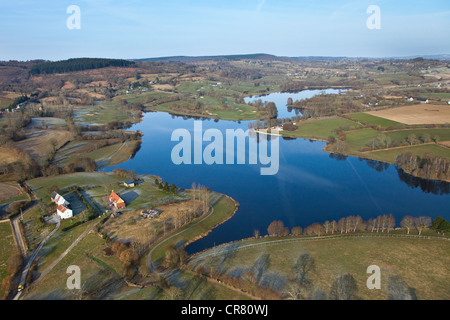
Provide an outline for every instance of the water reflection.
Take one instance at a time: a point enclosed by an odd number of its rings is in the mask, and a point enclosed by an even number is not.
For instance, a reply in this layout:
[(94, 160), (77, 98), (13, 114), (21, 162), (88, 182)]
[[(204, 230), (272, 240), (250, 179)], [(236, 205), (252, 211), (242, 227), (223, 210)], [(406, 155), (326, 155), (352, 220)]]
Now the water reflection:
[[(410, 175), (398, 166), (393, 166), (397, 172), (399, 179), (404, 183), (413, 189), (420, 188), (423, 192), (428, 193), (439, 195), (445, 195), (450, 193), (450, 183), (444, 181), (430, 180), (424, 179)], [(378, 172), (386, 171), (392, 166), (388, 163), (378, 161), (370, 159), (358, 158), (359, 162), (365, 162), (369, 168), (373, 169)], [(329, 159), (334, 159), (338, 161), (345, 161), (349, 157), (341, 154), (331, 153), (329, 155)]]
[(330, 153), (329, 156), (329, 158), (334, 159), (339, 161), (343, 161), (347, 160), (348, 156), (342, 155), (344, 154)]
[(406, 173), (402, 168), (396, 167), (397, 172), (400, 180), (405, 183), (412, 188), (416, 188), (420, 187), (421, 190), (426, 193), (430, 193), (438, 195), (445, 195), (450, 193), (450, 183), (444, 181), (428, 180), (416, 177)]
[(377, 161), (376, 160), (359, 158), (360, 161), (365, 161), (367, 165), (371, 168), (376, 170), (378, 172), (382, 172), (389, 169), (390, 165), (389, 163)]

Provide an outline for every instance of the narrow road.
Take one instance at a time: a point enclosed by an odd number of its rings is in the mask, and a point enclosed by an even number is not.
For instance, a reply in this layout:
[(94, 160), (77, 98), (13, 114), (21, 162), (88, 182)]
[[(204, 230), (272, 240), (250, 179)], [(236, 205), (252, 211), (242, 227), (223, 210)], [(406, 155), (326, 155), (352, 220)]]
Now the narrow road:
[[(52, 221), (56, 223), (56, 225), (53, 231), (44, 238), (44, 239), (29, 258), (27, 258), (27, 262), (25, 268), (23, 269), (21, 278), (19, 284), (21, 286), (24, 288), (28, 273), (33, 262), (40, 250), (49, 238), (51, 238), (55, 232), (59, 229), (60, 225), (60, 220), (58, 216), (52, 216), (49, 220), (49, 222), (53, 222)], [(14, 300), (18, 300), (20, 297), (23, 291), (19, 291), (14, 298)]]
[(11, 219), (11, 224), (15, 240), (18, 248), (23, 258), (26, 258), (27, 256), (27, 251), (20, 229), (18, 222), (19, 217), (16, 217)]
[[(17, 215), (11, 219), (11, 224), (13, 231), (14, 237), (20, 252), (24, 258), (24, 260), (27, 256), (27, 249), (21, 233), (19, 224), (18, 222), (21, 216)], [(21, 214), (24, 215), (30, 210), (34, 208), (38, 203), (38, 201), (34, 200), (32, 204)]]

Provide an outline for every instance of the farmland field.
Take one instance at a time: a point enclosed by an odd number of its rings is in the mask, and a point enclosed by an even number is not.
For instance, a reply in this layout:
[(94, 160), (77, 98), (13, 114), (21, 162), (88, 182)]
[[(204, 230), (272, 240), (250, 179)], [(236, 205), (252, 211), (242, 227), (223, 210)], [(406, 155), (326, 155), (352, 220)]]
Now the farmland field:
[(450, 123), (450, 106), (446, 105), (441, 105), (421, 104), (417, 105), (407, 106), (390, 109), (375, 111), (368, 112), (367, 114), (391, 120), (397, 122), (410, 125), (419, 124), (443, 124)]
[(18, 189), (18, 187), (8, 184), (6, 184), (0, 183), (0, 202), (18, 196), (22, 193), (20, 189)]
[(333, 118), (322, 119), (304, 122), (305, 123), (298, 123), (298, 129), (294, 131), (284, 132), (282, 130), (281, 134), (292, 137), (311, 138), (321, 139), (326, 140), (330, 136), (337, 136), (332, 130), (337, 129), (340, 127), (358, 128), (363, 126), (353, 121), (338, 117)]
[(396, 126), (400, 124), (399, 122), (394, 121), (377, 116), (369, 114), (370, 113), (356, 113), (354, 114), (349, 114), (350, 117), (358, 121), (364, 122), (370, 125), (381, 126), (379, 127), (386, 128), (392, 126)]
[(56, 130), (42, 130), (32, 129), (27, 131), (26, 139), (22, 140), (17, 143), (17, 147), (23, 151), (29, 152), (32, 157), (40, 163), (51, 153), (53, 148), (57, 149), (72, 139), (72, 135), (68, 131)]
[(434, 157), (438, 156), (443, 157), (450, 159), (450, 149), (434, 144), (423, 144), (425, 145), (414, 146), (399, 148), (395, 148), (388, 150), (373, 151), (368, 153), (373, 159), (383, 161), (387, 161), (393, 164), (396, 160), (397, 156), (403, 153), (410, 152), (415, 155), (422, 156), (427, 153), (431, 156)]

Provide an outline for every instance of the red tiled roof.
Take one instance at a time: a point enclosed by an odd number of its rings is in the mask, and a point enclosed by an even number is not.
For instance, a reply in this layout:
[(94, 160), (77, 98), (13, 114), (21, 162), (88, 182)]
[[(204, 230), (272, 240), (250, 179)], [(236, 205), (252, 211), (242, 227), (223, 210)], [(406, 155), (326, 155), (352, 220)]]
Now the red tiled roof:
[(125, 207), (125, 203), (123, 199), (113, 191), (112, 192), (109, 198), (110, 200), (111, 201), (115, 203), (118, 208), (123, 207)]

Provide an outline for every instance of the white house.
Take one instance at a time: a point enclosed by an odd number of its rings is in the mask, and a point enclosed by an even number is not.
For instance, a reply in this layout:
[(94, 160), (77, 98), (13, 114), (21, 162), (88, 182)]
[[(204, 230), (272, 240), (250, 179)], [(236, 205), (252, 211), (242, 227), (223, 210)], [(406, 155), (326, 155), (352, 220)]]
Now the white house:
[(57, 193), (55, 191), (52, 195), (52, 201), (56, 203), (58, 205), (69, 206), (69, 202), (66, 200), (61, 196)]
[(62, 220), (67, 219), (73, 217), (73, 211), (70, 209), (62, 205), (59, 205), (57, 209), (57, 214)]
[(67, 200), (65, 200), (62, 196), (55, 192), (54, 191), (51, 197), (52, 201), (56, 203), (57, 207), (57, 215), (62, 219), (67, 219), (73, 217), (73, 212), (74, 211), (69, 208), (70, 204)]

